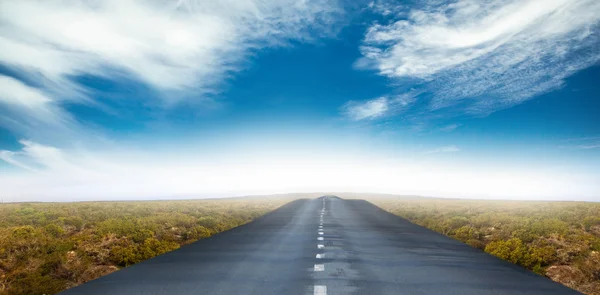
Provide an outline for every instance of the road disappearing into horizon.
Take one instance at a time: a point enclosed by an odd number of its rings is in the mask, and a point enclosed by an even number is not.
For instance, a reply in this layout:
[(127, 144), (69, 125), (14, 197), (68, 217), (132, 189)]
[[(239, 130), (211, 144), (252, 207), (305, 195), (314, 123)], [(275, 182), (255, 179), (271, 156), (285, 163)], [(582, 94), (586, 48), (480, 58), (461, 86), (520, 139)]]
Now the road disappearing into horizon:
[(404, 219), (389, 213), (364, 200), (345, 200), (330, 195), (319, 198), (296, 200), (250, 223), (196, 242), (60, 293), (65, 295), (84, 294), (226, 294), (426, 294), (460, 294), (470, 295), (493, 294), (581, 294), (575, 291), (529, 271), (438, 233), (413, 224)]

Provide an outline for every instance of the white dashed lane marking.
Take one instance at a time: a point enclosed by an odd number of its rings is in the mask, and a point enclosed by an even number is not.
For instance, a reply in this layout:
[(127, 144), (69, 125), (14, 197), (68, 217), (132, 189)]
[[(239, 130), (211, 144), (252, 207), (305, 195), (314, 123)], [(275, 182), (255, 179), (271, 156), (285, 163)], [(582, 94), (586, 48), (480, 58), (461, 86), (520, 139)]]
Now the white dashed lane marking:
[(327, 287), (325, 286), (319, 285), (315, 285), (314, 288), (314, 295), (326, 295), (327, 293)]
[[(321, 211), (319, 221), (320, 221), (318, 229), (318, 234), (317, 241), (322, 241), (325, 239), (321, 236), (325, 234), (323, 230), (324, 216), (326, 211), (325, 208), (325, 201), (323, 198), (323, 207)], [(327, 286), (323, 285), (314, 285), (314, 295), (327, 295)], [(325, 264), (314, 264), (314, 272), (322, 272), (325, 268)], [(316, 259), (323, 259), (326, 254), (320, 253), (322, 254), (316, 254)], [(317, 244), (317, 249), (324, 249), (324, 244)]]

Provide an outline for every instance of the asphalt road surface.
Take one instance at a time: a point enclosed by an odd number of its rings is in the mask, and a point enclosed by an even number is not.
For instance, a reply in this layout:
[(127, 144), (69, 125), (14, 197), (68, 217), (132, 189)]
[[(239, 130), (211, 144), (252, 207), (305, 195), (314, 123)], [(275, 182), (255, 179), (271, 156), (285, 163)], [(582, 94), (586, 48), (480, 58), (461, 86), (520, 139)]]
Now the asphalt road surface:
[(345, 200), (334, 197), (323, 197), (318, 199), (293, 201), (253, 222), (194, 243), (63, 292), (64, 295), (83, 294), (233, 294), (459, 294), (463, 295), (502, 294), (580, 294), (571, 289), (454, 240), (388, 213), (364, 200)]

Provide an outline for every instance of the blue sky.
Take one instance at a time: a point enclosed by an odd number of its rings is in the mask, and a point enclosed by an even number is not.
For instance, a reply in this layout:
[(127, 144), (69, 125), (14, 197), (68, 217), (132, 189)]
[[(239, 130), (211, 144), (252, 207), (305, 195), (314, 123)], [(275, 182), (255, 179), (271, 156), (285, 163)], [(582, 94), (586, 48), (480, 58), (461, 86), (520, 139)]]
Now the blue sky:
[(177, 198), (313, 191), (353, 191), (477, 198), (600, 200), (600, 86), (597, 82), (600, 75), (600, 3), (592, 0), (512, 1), (327, 1), (323, 0), (167, 1), (109, 1), (91, 2), (82, 0), (68, 6), (62, 1), (13, 1), (0, 3), (0, 162), (2, 197), (6, 200), (66, 201), (75, 200)]

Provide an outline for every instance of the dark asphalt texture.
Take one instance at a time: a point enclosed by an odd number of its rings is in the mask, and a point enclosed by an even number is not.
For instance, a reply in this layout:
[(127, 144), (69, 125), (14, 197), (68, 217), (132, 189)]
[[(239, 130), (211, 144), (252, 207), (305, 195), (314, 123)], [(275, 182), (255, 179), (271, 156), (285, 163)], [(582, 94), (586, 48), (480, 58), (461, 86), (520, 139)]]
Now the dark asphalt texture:
[[(293, 201), (253, 222), (216, 235), (65, 291), (62, 295), (121, 294), (262, 294), (463, 294), (467, 295), (504, 294), (581, 294), (573, 290), (445, 236), (416, 225), (383, 210), (364, 200), (346, 200), (335, 197), (323, 197), (318, 199)], [(322, 211), (323, 215), (323, 235), (318, 234)], [(318, 271), (316, 264), (323, 265), (324, 270)]]

